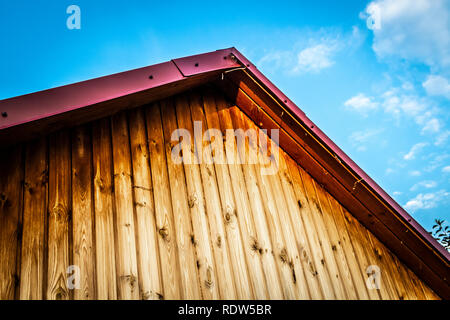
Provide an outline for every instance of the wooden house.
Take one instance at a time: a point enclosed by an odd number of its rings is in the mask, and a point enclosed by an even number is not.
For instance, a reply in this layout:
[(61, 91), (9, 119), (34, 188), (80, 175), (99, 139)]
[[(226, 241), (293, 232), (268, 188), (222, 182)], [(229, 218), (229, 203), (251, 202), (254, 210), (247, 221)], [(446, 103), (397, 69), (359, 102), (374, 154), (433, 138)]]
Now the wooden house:
[[(288, 98), (267, 79), (237, 49), (232, 48), (194, 56), (0, 101), (0, 299), (450, 299), (449, 253), (347, 156)], [(175, 148), (183, 161), (174, 161)], [(275, 169), (266, 173), (267, 167), (273, 165)]]

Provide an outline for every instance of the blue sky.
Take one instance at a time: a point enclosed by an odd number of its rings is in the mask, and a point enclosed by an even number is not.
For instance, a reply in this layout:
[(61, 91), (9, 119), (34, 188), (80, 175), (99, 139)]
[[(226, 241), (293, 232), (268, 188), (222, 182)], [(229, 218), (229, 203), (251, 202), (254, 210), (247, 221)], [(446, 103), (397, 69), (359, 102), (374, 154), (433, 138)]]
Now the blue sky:
[[(235, 46), (251, 60), (357, 163), (427, 229), (431, 228), (434, 218), (450, 219), (450, 2), (445, 0), (303, 1), (217, 1), (130, 1), (119, 3), (108, 1), (27, 1), (17, 0), (0, 2), (0, 99), (32, 92), (157, 63), (179, 57)], [(81, 30), (70, 30), (66, 27), (67, 7), (74, 4), (81, 8)], [(367, 18), (374, 22), (368, 28)]]

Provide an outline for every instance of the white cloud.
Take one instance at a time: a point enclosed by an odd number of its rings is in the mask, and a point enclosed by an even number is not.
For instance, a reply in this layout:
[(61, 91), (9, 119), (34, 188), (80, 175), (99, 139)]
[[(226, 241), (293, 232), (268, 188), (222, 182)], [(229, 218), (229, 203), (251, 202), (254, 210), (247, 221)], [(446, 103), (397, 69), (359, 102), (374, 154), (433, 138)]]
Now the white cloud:
[(323, 69), (330, 67), (334, 64), (332, 57), (336, 49), (336, 45), (322, 43), (317, 45), (306, 48), (299, 52), (297, 56), (297, 63), (293, 70), (296, 73), (305, 73), (309, 72), (316, 73)]
[(450, 166), (446, 166), (442, 168), (442, 172), (446, 173), (450, 173)]
[(379, 57), (393, 57), (421, 62), (433, 67), (444, 67), (450, 65), (450, 21), (449, 17), (450, 7), (450, 2), (446, 0), (375, 0), (370, 3), (366, 9), (366, 13), (375, 20), (379, 20), (378, 28), (373, 28), (374, 38), (373, 49)]
[[(421, 97), (417, 95), (415, 91), (403, 83), (403, 87), (394, 87), (375, 98), (368, 96), (364, 93), (360, 93), (344, 102), (344, 106), (349, 110), (356, 111), (366, 118), (370, 112), (381, 109), (399, 124), (402, 121), (413, 120), (419, 127), (422, 134), (440, 134), (445, 127), (445, 122), (439, 118), (445, 112), (438, 107), (434, 101), (427, 97)], [(442, 145), (449, 135), (447, 134), (441, 136), (436, 140), (435, 145)]]
[(407, 154), (406, 153), (403, 157), (404, 160), (410, 160), (414, 159), (417, 154), (418, 153), (419, 153), (421, 149), (423, 149), (426, 145), (427, 147), (427, 143), (418, 143), (414, 145)]
[(440, 202), (444, 201), (448, 201), (450, 193), (445, 190), (441, 190), (436, 192), (423, 194), (421, 193), (412, 199), (409, 200), (404, 206), (405, 210), (409, 210), (413, 212), (418, 210), (429, 209), (435, 208)]
[(441, 126), (439, 120), (435, 118), (433, 118), (426, 121), (425, 121), (424, 125), (422, 129), (422, 133), (430, 132), (432, 133), (436, 133), (440, 131)]
[(398, 191), (394, 191), (393, 194), (394, 196), (398, 196), (402, 194), (402, 192)]
[(389, 175), (395, 172), (395, 170), (391, 168), (387, 168), (385, 171), (385, 174), (388, 175)]
[(282, 51), (275, 51), (267, 54), (257, 63), (261, 66), (270, 66), (271, 69), (283, 69), (290, 74), (294, 74), (317, 73), (324, 69), (331, 67), (334, 63), (334, 56), (341, 46), (337, 39), (321, 39), (317, 41), (312, 39), (309, 39), (310, 44), (306, 48), (303, 44), (302, 49), (297, 49)]
[(357, 151), (366, 151), (367, 149), (366, 143), (367, 143), (382, 132), (385, 130), (383, 129), (365, 129), (367, 130), (354, 132), (350, 135), (349, 139), (354, 146), (357, 147)]
[(437, 146), (441, 146), (444, 145), (450, 136), (450, 130), (446, 130), (438, 136), (434, 144)]
[(433, 171), (439, 167), (441, 167), (444, 163), (446, 159), (450, 158), (450, 155), (448, 154), (432, 154), (432, 159), (424, 170), (424, 171), (428, 172), (432, 172)]
[(364, 115), (366, 115), (368, 111), (374, 110), (378, 108), (378, 103), (374, 102), (373, 98), (365, 96), (363, 93), (359, 93), (359, 94), (347, 100), (344, 104), (346, 107), (350, 109), (358, 112)]
[(420, 188), (431, 189), (429, 188), (434, 188), (437, 186), (437, 182), (436, 181), (428, 180), (426, 181), (422, 181), (415, 184), (409, 189), (412, 191), (414, 191)]
[(373, 137), (379, 134), (385, 130), (382, 129), (368, 129), (364, 131), (361, 131), (353, 132), (350, 137), (351, 141), (357, 142), (360, 143), (366, 142), (372, 138)]
[(417, 177), (417, 176), (421, 176), (421, 172), (418, 170), (412, 170), (414, 171), (411, 171), (410, 170), (409, 175)]
[(259, 67), (274, 71), (281, 70), (291, 75), (296, 75), (308, 73), (317, 73), (334, 65), (337, 54), (345, 49), (348, 51), (360, 46), (364, 38), (359, 29), (354, 25), (351, 32), (344, 34), (335, 30), (323, 29), (312, 32), (307, 31), (296, 33), (289, 38), (287, 42), (291, 47), (287, 49), (279, 49), (266, 53), (258, 62)]
[(426, 78), (428, 79), (422, 83), (422, 85), (425, 89), (428, 95), (435, 96), (443, 96), (447, 98), (448, 99), (450, 99), (450, 85), (449, 81), (445, 78), (441, 76), (434, 75), (430, 75)]
[(426, 98), (418, 96), (410, 92), (405, 92), (400, 88), (393, 88), (385, 92), (381, 97), (381, 101), (379, 103), (386, 113), (391, 115), (398, 121), (405, 116), (414, 120), (419, 127), (420, 125), (422, 134), (436, 134), (440, 132), (442, 128), (442, 122), (436, 117), (441, 111), (435, 106), (433, 102)]
[(408, 82), (404, 82), (402, 85), (402, 89), (404, 89), (406, 91), (410, 91), (414, 89), (414, 87), (412, 83)]

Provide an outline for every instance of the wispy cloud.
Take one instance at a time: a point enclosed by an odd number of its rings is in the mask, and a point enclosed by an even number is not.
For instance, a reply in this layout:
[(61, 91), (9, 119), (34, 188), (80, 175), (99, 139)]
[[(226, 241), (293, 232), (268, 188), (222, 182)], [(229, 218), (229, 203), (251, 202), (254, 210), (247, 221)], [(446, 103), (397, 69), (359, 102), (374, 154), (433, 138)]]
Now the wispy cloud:
[(373, 97), (368, 97), (364, 94), (363, 93), (359, 93), (359, 94), (345, 101), (344, 106), (351, 110), (355, 111), (365, 116), (367, 116), (368, 112), (374, 110), (378, 109), (378, 103), (373, 101)]
[(354, 132), (350, 135), (349, 139), (354, 146), (357, 147), (358, 152), (359, 151), (366, 151), (367, 149), (367, 143), (374, 139), (377, 136), (385, 130), (381, 128), (379, 129), (367, 129), (363, 131), (358, 131)]
[(423, 133), (429, 133), (427, 132), (433, 133), (437, 133), (439, 132), (441, 128), (441, 124), (439, 120), (436, 118), (432, 118), (424, 121), (422, 130), (420, 131)]
[(422, 173), (418, 170), (413, 170), (409, 172), (409, 175), (415, 177), (421, 176)]
[(422, 84), (426, 91), (428, 95), (435, 96), (442, 96), (448, 98), (446, 99), (450, 99), (450, 85), (449, 81), (445, 78), (441, 76), (435, 75), (429, 75), (426, 80)]
[(419, 189), (423, 188), (427, 189), (434, 188), (437, 186), (437, 182), (432, 180), (425, 180), (427, 181), (422, 181), (415, 184), (410, 188), (410, 191), (415, 191)]
[(418, 143), (413, 146), (412, 147), (408, 153), (403, 156), (403, 159), (406, 160), (410, 160), (415, 159), (416, 155), (425, 147), (429, 144), (425, 143), (421, 142), (422, 143)]
[(284, 50), (273, 50), (265, 54), (257, 63), (262, 68), (268, 68), (272, 70), (280, 70), (290, 75), (299, 75), (309, 73), (317, 73), (334, 65), (337, 54), (345, 49), (349, 50), (350, 48), (359, 46), (362, 42), (363, 37), (357, 27), (353, 27), (352, 32), (348, 34), (343, 34), (336, 31), (329, 31), (322, 29), (316, 32), (310, 32), (306, 39), (292, 39), (292, 47)]
[(338, 47), (334, 44), (322, 43), (304, 49), (298, 53), (297, 58), (297, 63), (293, 70), (294, 73), (305, 73), (309, 72), (316, 73), (323, 69), (330, 67), (334, 64), (333, 56)]
[(410, 210), (408, 211), (414, 212), (420, 210), (431, 209), (436, 207), (442, 202), (449, 201), (450, 193), (445, 190), (440, 190), (433, 193), (424, 193), (426, 194), (421, 193), (417, 195), (413, 198), (408, 201), (404, 206), (405, 210)]
[(258, 65), (263, 66), (270, 64), (273, 69), (281, 69), (292, 75), (296, 75), (308, 73), (317, 73), (324, 69), (331, 67), (335, 62), (334, 57), (340, 46), (338, 40), (323, 39), (316, 41), (310, 40), (317, 43), (312, 44), (297, 51), (298, 50), (277, 51), (271, 52), (262, 57), (258, 63)]
[(446, 173), (450, 173), (450, 166), (446, 166), (442, 168), (442, 172)]
[(443, 132), (436, 138), (436, 140), (434, 144), (437, 146), (441, 146), (445, 144), (450, 136), (450, 130), (447, 130)]
[(394, 87), (375, 98), (362, 93), (356, 95), (347, 100), (344, 104), (347, 110), (355, 111), (367, 118), (369, 112), (380, 110), (384, 110), (385, 114), (398, 122), (408, 120), (413, 120), (419, 126), (421, 134), (439, 134), (445, 126), (439, 118), (441, 111), (434, 102), (426, 97), (421, 97), (415, 93), (413, 89), (408, 86)]
[(446, 160), (450, 158), (450, 155), (446, 153), (440, 154), (435, 154), (435, 153), (430, 156), (432, 156), (431, 159), (428, 164), (424, 169), (424, 171), (429, 172), (431, 172), (435, 170), (445, 164)]

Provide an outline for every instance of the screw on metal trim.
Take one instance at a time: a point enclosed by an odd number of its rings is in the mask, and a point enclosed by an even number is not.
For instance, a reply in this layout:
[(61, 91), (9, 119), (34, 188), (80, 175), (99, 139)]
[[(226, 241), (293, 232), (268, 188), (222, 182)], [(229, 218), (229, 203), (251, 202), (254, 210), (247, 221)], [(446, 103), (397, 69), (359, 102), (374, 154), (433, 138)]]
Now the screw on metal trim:
[(7, 112), (3, 112), (1, 113), (2, 117), (6, 118), (8, 115), (8, 113)]
[(226, 60), (227, 58), (227, 56), (224, 56), (223, 59)]
[(195, 63), (195, 67), (198, 67), (199, 65), (199, 63)]
[(149, 79), (153, 79), (153, 75), (151, 75), (150, 74)]

